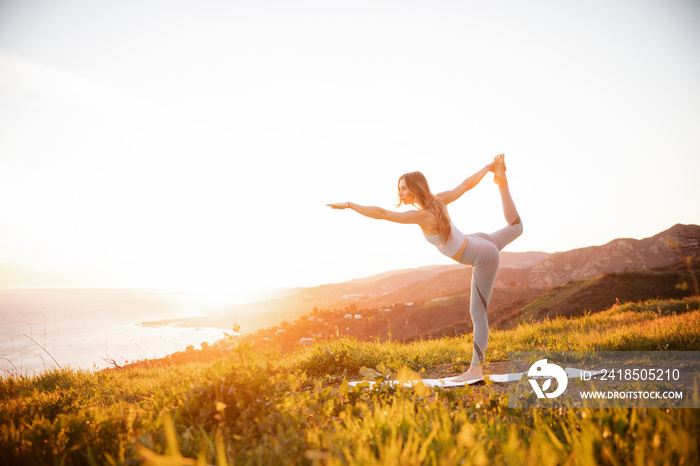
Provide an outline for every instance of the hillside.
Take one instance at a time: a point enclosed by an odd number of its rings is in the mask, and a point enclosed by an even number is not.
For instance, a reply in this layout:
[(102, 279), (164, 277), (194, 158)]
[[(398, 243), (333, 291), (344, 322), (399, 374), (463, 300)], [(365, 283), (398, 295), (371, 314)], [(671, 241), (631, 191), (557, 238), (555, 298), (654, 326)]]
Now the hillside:
[[(648, 238), (638, 240), (634, 239), (616, 239), (602, 246), (594, 246), (551, 254), (530, 267), (509, 267), (502, 263), (497, 276), (496, 287), (514, 287), (546, 289), (564, 285), (570, 281), (599, 276), (607, 273), (629, 270), (640, 270), (663, 266), (677, 261), (683, 257), (700, 254), (700, 226), (677, 224), (671, 228)], [(439, 278), (446, 281), (467, 279), (468, 275), (460, 268), (446, 269)], [(448, 272), (462, 277), (449, 277)]]
[[(169, 325), (230, 327), (234, 324), (240, 325), (244, 331), (249, 332), (271, 326), (278, 325), (284, 321), (292, 321), (316, 309), (374, 308), (407, 302), (428, 301), (437, 297), (448, 296), (468, 291), (471, 275), (471, 268), (459, 264), (431, 266), (393, 271), (340, 283), (326, 284), (314, 287), (289, 290), (279, 292), (277, 297), (268, 300), (211, 309), (206, 315), (189, 318), (166, 319), (152, 322), (143, 322), (142, 325)], [(535, 252), (517, 253), (503, 252), (502, 258), (503, 263), (514, 267), (525, 267), (550, 255), (549, 253)]]
[[(598, 312), (619, 303), (646, 301), (652, 299), (680, 299), (696, 293), (695, 283), (700, 275), (700, 255), (690, 259), (653, 269), (609, 273), (601, 276), (573, 281), (549, 291), (536, 289), (510, 288), (495, 288), (488, 311), (490, 329), (511, 328), (522, 322), (539, 321), (548, 318), (581, 316), (587, 311)], [(363, 308), (354, 304), (343, 310), (316, 310), (309, 315), (255, 332), (251, 337), (251, 341), (267, 340), (276, 342), (286, 349), (300, 344), (342, 336), (349, 336), (366, 341), (407, 341), (472, 333), (472, 322), (468, 312), (470, 294), (467, 288), (454, 293), (414, 302), (399, 300), (385, 307)], [(433, 280), (413, 285), (413, 296), (433, 296), (430, 284), (437, 282)], [(446, 272), (446, 282), (458, 276), (453, 272)], [(386, 298), (399, 297), (400, 290)], [(445, 287), (454, 286), (450, 282)]]
[[(298, 306), (326, 308), (335, 307), (343, 307), (351, 303), (361, 307), (376, 307), (404, 301), (414, 301), (432, 299), (441, 295), (449, 295), (468, 288), (472, 269), (456, 263), (452, 265), (441, 265), (394, 271), (335, 284), (327, 284), (315, 287), (300, 289), (286, 298), (287, 304), (293, 308)], [(551, 254), (542, 252), (526, 252), (522, 253), (505, 251), (501, 255), (501, 268), (521, 269), (527, 268), (551, 256)]]
[(602, 275), (606, 273), (628, 270), (650, 269), (672, 263), (684, 256), (700, 254), (700, 226), (677, 224), (671, 228), (648, 238), (639, 240), (626, 238), (616, 239), (604, 245), (577, 249), (565, 252), (556, 253), (528, 269), (526, 274), (518, 281), (525, 281), (530, 287), (541, 288), (560, 286), (570, 281)]
[[(677, 261), (686, 254), (700, 254), (700, 226), (678, 224), (667, 230), (645, 239), (617, 239), (601, 246), (595, 246), (547, 255), (546, 253), (529, 253), (520, 256), (516, 253), (502, 252), (502, 261), (496, 281), (496, 288), (548, 289), (563, 285), (571, 281), (627, 270), (640, 270), (663, 266)], [(285, 300), (287, 310), (321, 308), (343, 307), (353, 304), (361, 308), (380, 307), (402, 302), (426, 301), (436, 298), (467, 292), (471, 277), (471, 268), (457, 264), (453, 265), (429, 267), (387, 274), (340, 284), (334, 284), (301, 290)], [(525, 265), (537, 261), (533, 265)]]
[[(189, 326), (207, 326), (230, 327), (234, 324), (240, 325), (244, 333), (293, 321), (317, 309), (329, 310), (366, 309), (380, 308), (402, 303), (430, 301), (434, 299), (468, 293), (471, 279), (471, 268), (456, 264), (395, 271), (345, 282), (290, 290), (280, 297), (258, 302), (212, 309), (204, 316), (188, 319), (173, 319), (145, 324), (153, 325), (178, 323)], [(640, 270), (669, 264), (694, 251), (700, 252), (700, 225), (679, 225), (646, 239), (617, 239), (603, 245), (550, 254), (541, 252), (519, 253), (503, 252), (501, 265), (496, 280), (496, 288), (531, 290), (523, 293), (531, 297), (539, 290), (553, 289), (569, 282), (627, 270)]]
[[(290, 349), (297, 345), (344, 336), (355, 338), (364, 341), (409, 341), (431, 337), (452, 336), (471, 332), (471, 322), (469, 312), (469, 300), (470, 296), (469, 291), (426, 301), (402, 302), (381, 308), (360, 308), (353, 305), (345, 310), (316, 310), (293, 321), (285, 321), (281, 324), (265, 328), (244, 336), (243, 341), (269, 341), (278, 344), (283, 348)], [(498, 321), (500, 316), (515, 313), (525, 305), (542, 295), (543, 290), (495, 289), (488, 312), (490, 320)]]
[[(260, 345), (246, 345), (231, 339), (214, 347), (157, 361), (145, 361), (125, 369), (91, 372), (62, 369), (29, 376), (0, 379), (0, 464), (14, 465), (75, 464), (239, 464), (362, 464), (366, 465), (419, 464), (697, 464), (700, 455), (697, 386), (700, 379), (690, 371), (672, 387), (684, 393), (682, 409), (629, 408), (612, 405), (590, 408), (575, 400), (556, 409), (509, 409), (509, 384), (488, 383), (464, 388), (430, 389), (421, 384), (410, 390), (383, 385), (375, 389), (348, 386), (349, 381), (362, 379), (362, 367), (375, 368), (378, 378), (408, 379), (453, 376), (462, 372), (469, 359), (470, 339), (462, 336), (401, 344), (393, 342), (363, 342), (343, 337), (288, 353)], [(510, 351), (652, 351), (662, 346), (672, 351), (700, 351), (700, 300), (694, 298), (681, 301), (655, 301), (640, 305), (617, 306), (592, 316), (527, 324), (510, 331), (493, 330), (486, 358), (488, 374), (508, 371), (505, 359)]]
[(648, 270), (640, 270), (608, 273), (601, 276), (572, 281), (551, 291), (500, 322), (501, 327), (508, 327), (525, 320), (538, 320), (560, 316), (570, 317), (583, 315), (586, 311), (597, 312), (608, 308), (617, 303), (632, 302), (661, 298), (666, 299), (677, 299), (697, 293), (697, 281), (700, 276), (700, 255), (670, 264)]
[[(594, 312), (605, 310), (618, 303), (646, 301), (652, 299), (680, 299), (697, 293), (697, 282), (700, 278), (700, 255), (648, 270), (635, 270), (609, 273), (596, 277), (572, 281), (548, 292), (536, 289), (496, 288), (488, 311), (490, 328), (512, 328), (520, 322), (533, 320), (538, 321), (547, 318), (581, 316), (587, 311)], [(456, 319), (450, 326), (431, 332), (425, 332), (417, 337), (438, 337), (455, 334), (470, 333), (473, 328), (469, 316), (462, 315), (462, 319)], [(453, 313), (459, 317), (459, 309), (468, 308), (468, 293), (462, 295), (449, 297), (444, 301), (445, 305), (452, 305), (452, 310), (440, 309), (439, 312)], [(431, 308), (427, 307), (425, 312), (430, 314)], [(421, 310), (422, 306), (416, 306), (415, 311)]]

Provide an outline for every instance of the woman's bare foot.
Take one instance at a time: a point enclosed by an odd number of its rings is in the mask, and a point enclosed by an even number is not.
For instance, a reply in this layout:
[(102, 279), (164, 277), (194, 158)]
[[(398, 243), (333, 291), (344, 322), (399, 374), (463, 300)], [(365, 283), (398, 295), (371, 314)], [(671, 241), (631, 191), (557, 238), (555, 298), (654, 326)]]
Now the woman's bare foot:
[(498, 154), (494, 159), (494, 182), (500, 186), (502, 184), (507, 182), (506, 173), (506, 167), (504, 159), (504, 154)]
[(456, 382), (466, 382), (472, 380), (482, 380), (484, 379), (483, 375), (483, 371), (482, 367), (476, 366), (471, 366), (465, 373), (457, 377), (450, 379), (451, 381)]

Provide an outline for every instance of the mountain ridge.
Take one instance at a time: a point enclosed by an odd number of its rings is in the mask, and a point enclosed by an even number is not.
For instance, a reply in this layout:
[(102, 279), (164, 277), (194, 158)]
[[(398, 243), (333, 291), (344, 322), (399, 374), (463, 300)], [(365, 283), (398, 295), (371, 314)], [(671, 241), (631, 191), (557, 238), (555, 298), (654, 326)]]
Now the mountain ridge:
[[(488, 310), (489, 329), (512, 329), (523, 323), (560, 318), (570, 318), (614, 308), (616, 304), (645, 302), (656, 299), (682, 299), (698, 293), (697, 277), (700, 273), (700, 255), (667, 265), (651, 269), (614, 272), (595, 277), (571, 281), (550, 291), (534, 289), (510, 288), (495, 288)], [(249, 336), (250, 341), (273, 341), (285, 348), (345, 336), (364, 341), (395, 341), (406, 342), (472, 333), (472, 321), (469, 313), (470, 291), (465, 290), (452, 295), (414, 303), (396, 303), (385, 308), (360, 308), (347, 311), (335, 309), (314, 311), (290, 322), (260, 330)]]
[[(408, 303), (431, 300), (468, 292), (470, 287), (471, 267), (455, 264), (422, 267), (388, 272), (345, 282), (298, 289), (280, 298), (238, 306), (229, 306), (213, 310), (211, 316), (197, 321), (237, 323), (246, 331), (279, 324), (283, 321), (291, 321), (316, 309), (356, 309), (385, 307), (398, 303)], [(575, 280), (589, 278), (620, 271), (646, 269), (667, 265), (677, 261), (689, 252), (700, 251), (700, 226), (678, 224), (651, 237), (642, 239), (619, 238), (599, 246), (591, 246), (553, 254), (535, 253), (545, 258), (529, 267), (517, 268), (500, 267), (496, 281), (496, 288), (523, 289), (542, 289), (542, 293)], [(524, 253), (503, 252), (502, 256), (516, 255)]]

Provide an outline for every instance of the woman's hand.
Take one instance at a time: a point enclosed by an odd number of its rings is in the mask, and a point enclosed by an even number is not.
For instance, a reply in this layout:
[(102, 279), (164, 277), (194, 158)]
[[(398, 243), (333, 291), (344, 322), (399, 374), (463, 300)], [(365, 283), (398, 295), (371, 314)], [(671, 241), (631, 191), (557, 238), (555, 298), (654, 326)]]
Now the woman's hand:
[(487, 168), (489, 172), (494, 172), (495, 168), (495, 162), (491, 162), (493, 163), (487, 164), (486, 168)]
[(350, 203), (348, 202), (341, 202), (343, 203), (327, 204), (325, 204), (333, 209), (346, 209), (350, 207)]

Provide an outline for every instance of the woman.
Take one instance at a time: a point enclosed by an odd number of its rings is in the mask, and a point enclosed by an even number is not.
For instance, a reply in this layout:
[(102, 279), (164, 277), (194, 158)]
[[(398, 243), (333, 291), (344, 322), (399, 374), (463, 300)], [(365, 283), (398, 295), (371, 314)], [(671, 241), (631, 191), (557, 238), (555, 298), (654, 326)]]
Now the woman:
[[(500, 250), (522, 234), (523, 226), (508, 188), (504, 155), (500, 154), (494, 158), (494, 162), (486, 166), (465, 180), (452, 190), (433, 195), (423, 174), (419, 172), (408, 173), (400, 177), (398, 187), (400, 204), (416, 206), (418, 210), (405, 212), (396, 212), (373, 206), (363, 206), (348, 202), (327, 205), (335, 209), (351, 209), (370, 218), (387, 220), (404, 224), (416, 224), (420, 226), (427, 241), (435, 245), (440, 252), (458, 262), (473, 267), (470, 303), (470, 312), (473, 323), (473, 355), (470, 368), (463, 374), (450, 380), (457, 382), (475, 383), (483, 380), (484, 355), (488, 341), (488, 331), (487, 308), (491, 298), (500, 259)], [(450, 218), (446, 206), (460, 198), (463, 194), (477, 185), (489, 171), (494, 171), (494, 182), (498, 185), (507, 226), (491, 234), (478, 233), (466, 235), (459, 231)]]

